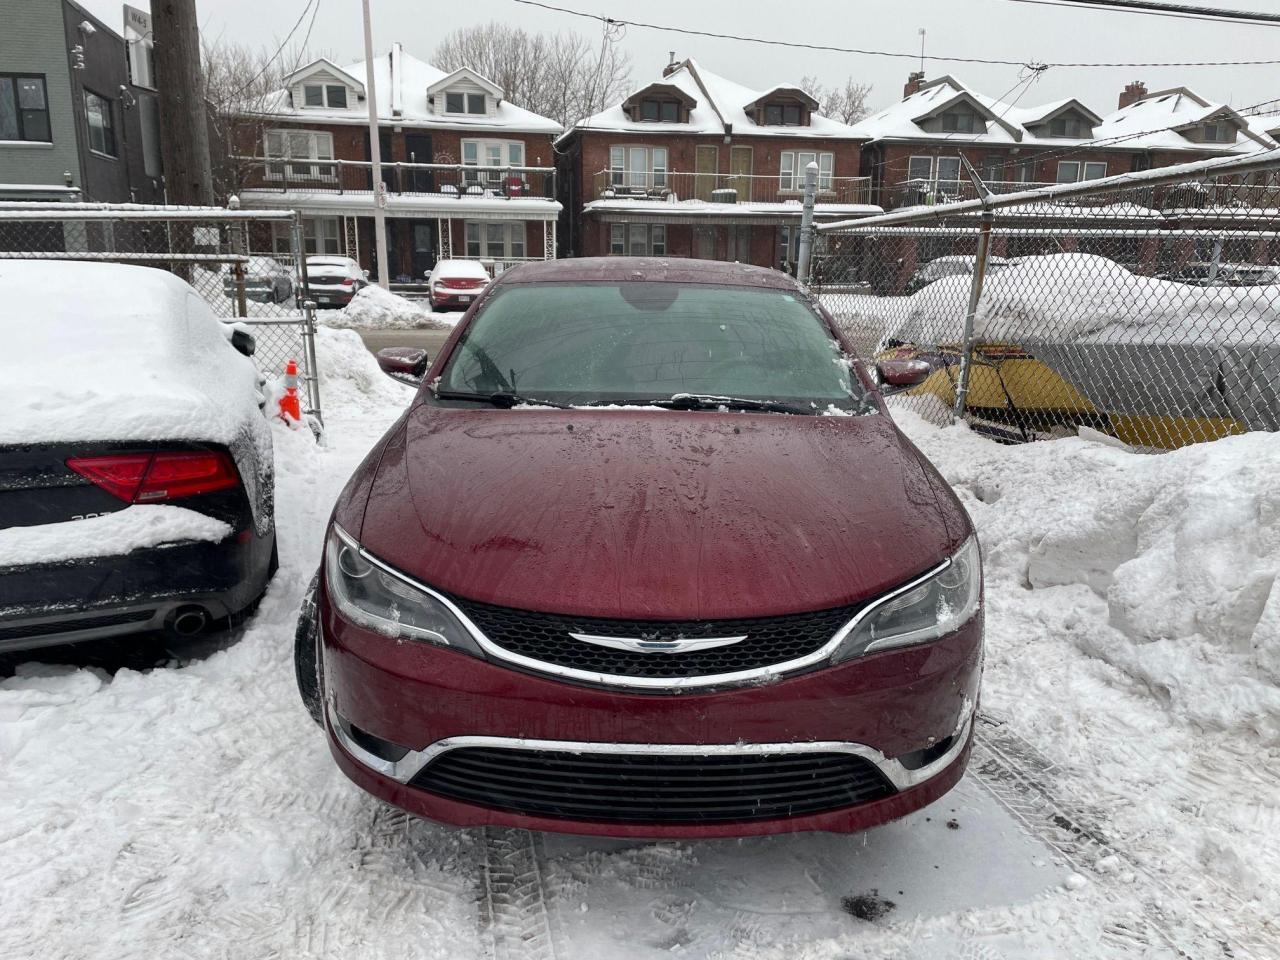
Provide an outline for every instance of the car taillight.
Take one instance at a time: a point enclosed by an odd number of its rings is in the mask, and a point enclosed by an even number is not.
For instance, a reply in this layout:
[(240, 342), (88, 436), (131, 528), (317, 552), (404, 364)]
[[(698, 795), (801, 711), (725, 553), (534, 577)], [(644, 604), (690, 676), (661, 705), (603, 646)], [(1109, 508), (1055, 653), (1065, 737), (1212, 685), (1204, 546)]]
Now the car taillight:
[(350, 286), (354, 285), (354, 279), (349, 277), (341, 279), (341, 285), (346, 286)]
[(69, 458), (66, 462), (67, 467), (119, 499), (131, 503), (151, 503), (218, 491), (239, 485), (238, 472), (229, 455), (221, 451), (164, 452)]

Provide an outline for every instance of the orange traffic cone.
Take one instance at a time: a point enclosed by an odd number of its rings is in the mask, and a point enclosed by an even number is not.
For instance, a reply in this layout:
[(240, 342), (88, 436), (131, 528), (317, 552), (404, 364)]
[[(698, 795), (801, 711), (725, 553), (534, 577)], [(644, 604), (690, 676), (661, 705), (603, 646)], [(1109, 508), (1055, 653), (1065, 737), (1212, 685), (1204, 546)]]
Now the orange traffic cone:
[(301, 422), (301, 412), (297, 389), (298, 377), (296, 360), (291, 359), (287, 361), (285, 372), (285, 391), (279, 400), (279, 417), (287, 423), (290, 419), (295, 422)]

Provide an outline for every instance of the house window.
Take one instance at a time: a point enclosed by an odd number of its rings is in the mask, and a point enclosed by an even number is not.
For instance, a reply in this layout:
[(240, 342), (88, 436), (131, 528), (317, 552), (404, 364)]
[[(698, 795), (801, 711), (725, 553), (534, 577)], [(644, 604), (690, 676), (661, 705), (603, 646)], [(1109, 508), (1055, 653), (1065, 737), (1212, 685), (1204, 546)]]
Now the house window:
[(802, 125), (803, 119), (800, 105), (768, 104), (764, 110), (765, 124), (772, 126), (797, 126)]
[(1089, 131), (1079, 118), (1070, 116), (1054, 118), (1049, 125), (1049, 136), (1057, 138), (1071, 138), (1078, 139), (1086, 137)]
[(118, 156), (112, 101), (99, 95), (86, 90), (84, 96), (89, 145), (91, 150), (96, 153), (114, 158)]
[(1057, 169), (1057, 183), (1071, 183), (1086, 180), (1098, 179), (1107, 176), (1107, 164), (1103, 162), (1091, 162), (1081, 163), (1077, 161), (1059, 161)]
[[(303, 252), (308, 255), (339, 255), (343, 254), (341, 226), (339, 217), (302, 217)], [(291, 224), (282, 222), (272, 222), (273, 252), (279, 256), (292, 256)]]
[(472, 258), (484, 258), (498, 260), (522, 259), (526, 256), (525, 235), (525, 223), (521, 221), (495, 221), (491, 222), (467, 221), (465, 227), (467, 257)]
[(462, 153), (464, 165), (503, 168), (524, 166), (524, 143), (519, 141), (475, 140), (462, 140)]
[(911, 156), (908, 163), (908, 181), (930, 182), (933, 177), (933, 158), (928, 156)]
[(26, 141), (51, 142), (51, 132), (44, 76), (0, 74), (0, 141)]
[(671, 100), (645, 99), (641, 101), (640, 120), (650, 122), (664, 122), (673, 123), (680, 122), (680, 105), (677, 101)]
[(803, 151), (783, 151), (780, 155), (780, 191), (802, 191), (804, 187), (804, 171), (808, 164), (816, 161), (819, 166), (818, 189), (826, 191), (832, 190), (834, 157), (833, 153), (822, 153)]
[(941, 120), (943, 132), (974, 133), (977, 125), (977, 118), (975, 114), (966, 110), (953, 110), (943, 114)]
[(945, 188), (953, 185), (959, 182), (961, 174), (961, 161), (959, 157), (937, 157), (937, 182)]
[(1234, 141), (1234, 132), (1231, 126), (1222, 120), (1205, 124), (1203, 128), (1203, 138), (1205, 142), (1214, 143), (1226, 143)]
[(610, 180), (613, 187), (633, 191), (665, 188), (667, 183), (668, 161), (668, 152), (666, 147), (626, 146), (612, 146), (610, 150)]
[(483, 115), (487, 113), (486, 98), (483, 93), (473, 93), (461, 91), (450, 91), (445, 94), (445, 112), (450, 114)]
[(1035, 161), (1020, 161), (1014, 167), (1014, 178), (1016, 182), (1025, 183), (1029, 183), (1034, 181)]
[(271, 160), (286, 160), (294, 162), (267, 162), (266, 175), (268, 179), (300, 178), (323, 179), (333, 179), (336, 175), (334, 163), (299, 163), (300, 160), (333, 161), (333, 145), (332, 134), (318, 131), (274, 129), (266, 131), (265, 138), (266, 156)]
[(610, 242), (610, 255), (645, 256), (665, 256), (667, 251), (665, 225), (659, 224), (631, 224), (615, 223), (611, 225)]
[(347, 89), (344, 85), (304, 84), (303, 90), (304, 96), (304, 103), (306, 107), (325, 107), (341, 109), (345, 109), (348, 105)]

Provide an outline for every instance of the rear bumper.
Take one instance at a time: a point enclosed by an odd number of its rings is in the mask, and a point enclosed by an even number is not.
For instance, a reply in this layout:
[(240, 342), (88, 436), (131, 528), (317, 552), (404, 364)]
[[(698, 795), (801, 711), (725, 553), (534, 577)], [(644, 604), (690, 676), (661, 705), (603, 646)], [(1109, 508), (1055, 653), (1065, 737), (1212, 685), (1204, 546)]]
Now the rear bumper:
[[(319, 611), (328, 735), (334, 758), (351, 779), (371, 793), (422, 817), (463, 826), (490, 824), (560, 832), (625, 837), (729, 837), (803, 831), (853, 832), (895, 819), (937, 800), (959, 780), (967, 762), (981, 669), (981, 614), (950, 636), (921, 647), (886, 652), (771, 683), (709, 692), (652, 695), (565, 683), (422, 643), (395, 643), (346, 622), (330, 609), (322, 587)], [(576, 752), (671, 751), (682, 754), (825, 752), (852, 753), (870, 760), (893, 786), (892, 794), (872, 801), (800, 816), (726, 823), (626, 823), (537, 816), (442, 796), (409, 784), (429, 763), (457, 747), (473, 745)], [(393, 762), (362, 747), (350, 727), (409, 751)], [(914, 767), (898, 760), (949, 740), (943, 752)]]
[(431, 304), (435, 307), (456, 307), (462, 309), (466, 309), (483, 293), (483, 289), (478, 289), (474, 291), (465, 292), (431, 291), (429, 295)]
[(354, 298), (355, 292), (353, 288), (345, 287), (319, 287), (313, 284), (309, 288), (310, 298), (321, 308), (338, 308), (348, 306)]
[(274, 530), (263, 538), (254, 533), (230, 537), (221, 543), (181, 543), (134, 551), (128, 554), (59, 563), (0, 568), (0, 651), (15, 651), (159, 629), (179, 607), (201, 606), (212, 620), (235, 616), (260, 597), (270, 577)]

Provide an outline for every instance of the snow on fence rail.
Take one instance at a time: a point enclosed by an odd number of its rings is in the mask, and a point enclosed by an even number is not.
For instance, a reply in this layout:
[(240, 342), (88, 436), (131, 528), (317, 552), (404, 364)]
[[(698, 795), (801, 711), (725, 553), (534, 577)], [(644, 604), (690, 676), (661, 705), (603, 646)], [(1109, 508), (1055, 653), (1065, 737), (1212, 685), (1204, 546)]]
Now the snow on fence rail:
[(289, 358), (298, 360), (306, 412), (319, 418), (321, 410), (314, 344), (314, 308), (307, 295), (300, 227), (294, 212), (125, 204), (49, 203), (0, 203), (0, 261), (15, 259), (76, 260), (136, 264), (168, 270), (188, 281), (219, 317), (249, 325), (257, 345), (254, 358), (264, 377), (280, 377)]
[(988, 194), (974, 174), (976, 200), (920, 208), (819, 227), (810, 285), (866, 358), (921, 357), (935, 366), (929, 380), (898, 400), (940, 420), (960, 414), (977, 429), (1013, 443), (1092, 429), (1143, 449), (1166, 449), (1252, 430), (1280, 431), (1280, 205), (1257, 207), (1260, 189), (1280, 175), (1280, 157), (1270, 154), (1222, 159), (1001, 196)]

